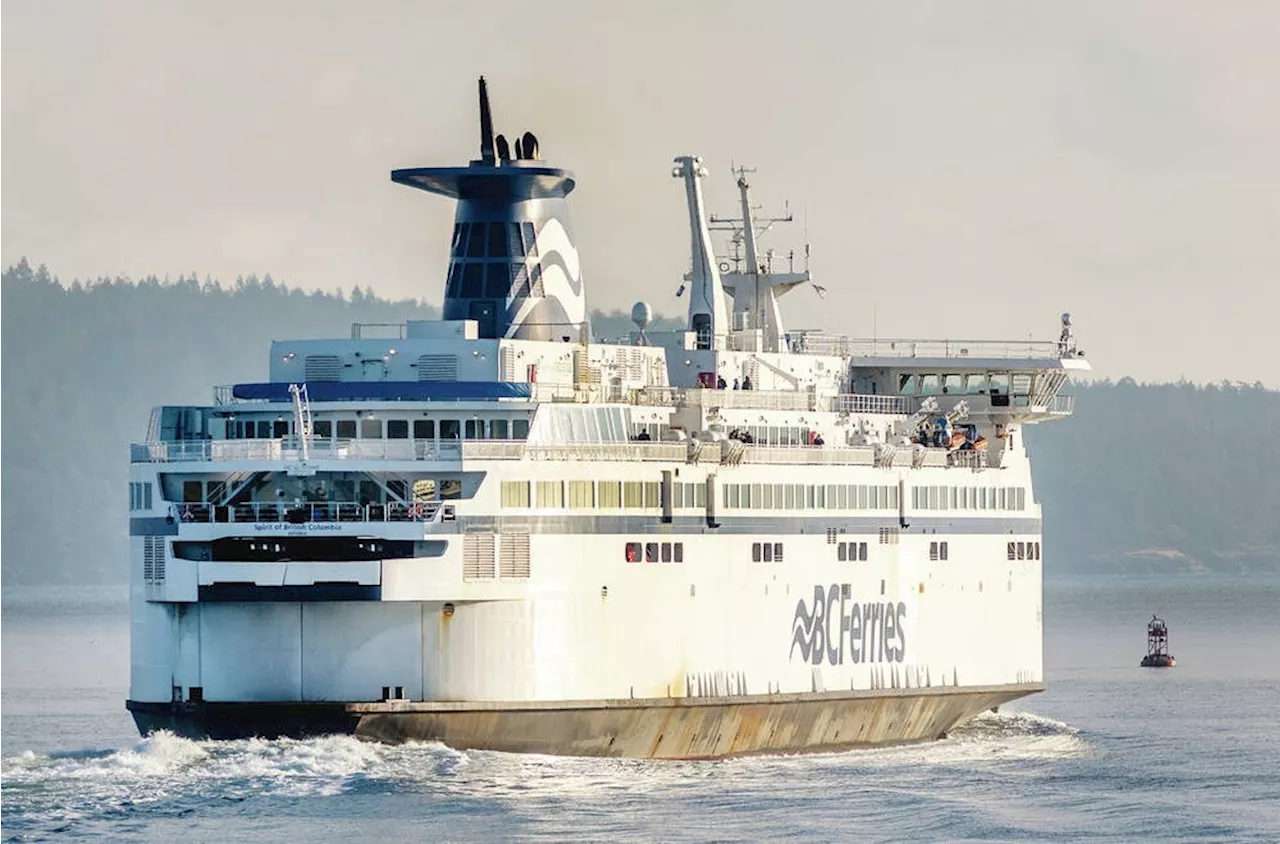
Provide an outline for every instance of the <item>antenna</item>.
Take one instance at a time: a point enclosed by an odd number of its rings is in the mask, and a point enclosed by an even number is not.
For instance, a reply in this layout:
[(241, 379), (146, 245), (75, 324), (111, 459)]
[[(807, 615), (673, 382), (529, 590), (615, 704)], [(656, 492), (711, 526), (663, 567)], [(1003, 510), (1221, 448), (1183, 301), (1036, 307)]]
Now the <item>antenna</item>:
[(478, 83), (480, 115), (481, 149), (481, 157), (484, 163), (492, 166), (495, 162), (493, 128), (485, 78), (481, 76)]

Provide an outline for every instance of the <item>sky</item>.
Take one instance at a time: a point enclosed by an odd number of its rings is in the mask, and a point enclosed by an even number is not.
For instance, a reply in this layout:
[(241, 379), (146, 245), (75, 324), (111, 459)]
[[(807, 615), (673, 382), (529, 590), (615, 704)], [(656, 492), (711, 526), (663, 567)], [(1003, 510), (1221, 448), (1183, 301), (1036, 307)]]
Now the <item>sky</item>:
[(669, 175), (674, 156), (702, 154), (711, 175), (704, 185), (713, 214), (737, 211), (731, 164), (754, 166), (754, 197), (768, 214), (790, 207), (796, 222), (774, 228), (763, 243), (783, 253), (811, 244), (810, 269), (828, 296), (800, 287), (782, 301), (787, 324), (858, 336), (987, 339), (1055, 338), (1061, 312), (1072, 312), (1079, 341), (1100, 377), (1280, 382), (1272, 361), (1280, 282), (1280, 4), (1265, 2), (838, 2), (454, 3), (448, 2), (174, 2), (6, 0), (1, 8), (0, 260), (7, 266), (24, 256), (63, 279), (199, 273), (227, 282), (255, 272), (303, 289), (370, 287), (383, 296), (441, 301), (453, 203), (390, 183), (390, 169), (464, 163), (477, 155), (476, 77), (487, 76), (497, 132), (538, 134), (544, 159), (575, 172), (574, 224), (591, 306), (608, 310), (647, 300), (660, 315), (684, 313), (675, 293), (688, 264), (688, 224), (681, 184)]

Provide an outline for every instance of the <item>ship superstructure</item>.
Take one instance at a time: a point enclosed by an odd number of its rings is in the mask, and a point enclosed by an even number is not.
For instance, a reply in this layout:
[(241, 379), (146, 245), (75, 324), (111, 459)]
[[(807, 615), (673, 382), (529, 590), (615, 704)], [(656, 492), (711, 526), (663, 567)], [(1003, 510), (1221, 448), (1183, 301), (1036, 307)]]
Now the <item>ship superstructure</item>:
[[(274, 341), (266, 380), (218, 388), (210, 406), (156, 408), (146, 442), (131, 449), (132, 674), (129, 707), (143, 733), (163, 727), (193, 736), (300, 735), (340, 731), (386, 740), (433, 739), (461, 748), (672, 758), (845, 747), (936, 738), (977, 712), (1041, 689), (1041, 521), (1021, 426), (1070, 415), (1072, 397), (1059, 393), (1071, 372), (1088, 369), (1064, 314), (1060, 338), (1050, 343), (856, 339), (786, 329), (779, 298), (810, 280), (807, 268), (774, 272), (774, 255), (761, 252), (747, 169), (736, 171), (742, 216), (727, 221), (707, 216), (700, 183), (708, 171), (696, 155), (674, 159), (689, 211), (691, 249), (686, 330), (653, 333), (644, 303), (634, 309), (637, 328), (625, 341), (593, 342), (567, 202), (575, 177), (542, 161), (536, 137), (496, 138), (481, 80), (481, 157), (465, 167), (394, 170), (392, 180), (458, 200), (442, 321), (353, 327), (351, 338)], [(731, 229), (731, 254), (716, 256), (712, 231)]]

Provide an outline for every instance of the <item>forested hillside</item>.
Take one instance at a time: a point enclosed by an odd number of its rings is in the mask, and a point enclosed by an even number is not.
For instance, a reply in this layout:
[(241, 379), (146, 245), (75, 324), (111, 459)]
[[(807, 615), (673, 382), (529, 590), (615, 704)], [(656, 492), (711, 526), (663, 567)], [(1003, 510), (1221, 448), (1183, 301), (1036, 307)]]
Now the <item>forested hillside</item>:
[(1062, 422), (1030, 426), (1025, 430), (1038, 496), (1045, 508), (1045, 540), (1052, 555), (1050, 569), (1086, 571), (1280, 571), (1280, 444), (1274, 437), (1280, 426), (1280, 392), (1245, 385), (1140, 384), (1126, 380), (1068, 387), (1078, 395), (1075, 416)]
[[(3, 562), (3, 584), (87, 581), (114, 582), (124, 579), (128, 443), (143, 438), (151, 405), (209, 402), (213, 385), (262, 379), (270, 340), (293, 337), (348, 336), (351, 322), (396, 322), (437, 317), (437, 309), (416, 301), (390, 302), (357, 287), (349, 294), (303, 293), (261, 278), (239, 279), (229, 287), (193, 276), (171, 282), (110, 280), (64, 285), (24, 261), (3, 273)], [(1077, 417), (1030, 430), (1026, 436), (1035, 453), (1038, 498), (1045, 504), (1049, 570), (1256, 569), (1280, 566), (1280, 447), (1270, 441), (1280, 424), (1280, 394), (1254, 387), (1139, 386), (1128, 380), (1077, 389)], [(596, 336), (623, 337), (631, 326), (626, 314), (593, 312)]]

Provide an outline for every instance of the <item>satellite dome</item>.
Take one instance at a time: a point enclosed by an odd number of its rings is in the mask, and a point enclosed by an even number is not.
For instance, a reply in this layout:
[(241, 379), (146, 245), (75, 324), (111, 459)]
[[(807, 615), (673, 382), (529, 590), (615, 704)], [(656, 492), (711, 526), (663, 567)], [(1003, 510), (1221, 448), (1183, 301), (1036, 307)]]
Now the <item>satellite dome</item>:
[(639, 301), (634, 304), (631, 310), (631, 320), (639, 329), (643, 330), (651, 324), (653, 315), (652, 310), (649, 304), (643, 301)]

